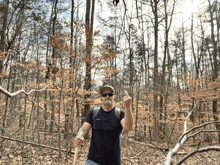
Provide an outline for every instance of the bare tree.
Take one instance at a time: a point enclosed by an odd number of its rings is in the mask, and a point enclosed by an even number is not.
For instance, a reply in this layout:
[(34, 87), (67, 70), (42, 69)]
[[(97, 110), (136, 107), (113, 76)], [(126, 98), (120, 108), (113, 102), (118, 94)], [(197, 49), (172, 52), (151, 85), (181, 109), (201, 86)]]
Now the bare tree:
[(90, 103), (89, 101), (92, 84), (91, 86), (91, 65), (92, 61), (91, 56), (93, 43), (92, 38), (93, 40), (93, 28), (94, 18), (95, 4), (95, 0), (87, 0), (86, 11), (85, 19), (86, 37), (86, 59), (85, 57), (86, 65), (86, 74), (84, 88), (86, 90), (84, 106), (84, 109), (82, 114), (83, 120), (81, 120), (81, 125), (84, 121), (85, 116), (86, 118), (86, 115), (90, 109)]
[[(165, 92), (165, 78), (166, 72), (165, 68), (167, 59), (167, 54), (169, 57), (169, 33), (171, 25), (173, 20), (172, 20), (176, 3), (176, 0), (173, 1), (173, 5), (172, 6), (170, 14), (167, 8), (167, 5), (168, 1), (166, 0), (162, 0), (164, 1), (165, 23), (165, 41), (163, 62), (162, 66), (161, 81), (161, 86), (162, 90), (161, 92), (162, 94), (164, 90)], [(162, 96), (160, 96), (160, 120), (162, 121), (163, 119), (163, 115), (162, 117), (161, 113), (164, 113), (166, 116), (166, 110), (167, 109), (163, 110), (163, 105), (164, 101)], [(163, 136), (164, 134), (164, 137), (166, 133), (165, 129), (165, 125), (160, 124), (160, 130)], [(167, 119), (165, 118), (164, 118), (165, 121)], [(170, 15), (170, 20), (169, 18)]]
[[(210, 17), (211, 29), (211, 39), (213, 47), (213, 52), (210, 54), (212, 54), (213, 64), (212, 68), (213, 68), (212, 74), (213, 80), (214, 82), (217, 78), (219, 73), (218, 74), (219, 67), (218, 67), (217, 50), (218, 50), (217, 47), (217, 43), (215, 35), (214, 15), (216, 4), (217, 6), (217, 1), (212, 2), (209, 0), (208, 0), (209, 4), (208, 10), (209, 10)], [(213, 117), (215, 121), (219, 121), (218, 112), (218, 105), (217, 100), (218, 99), (214, 100), (212, 104), (213, 104)], [(220, 130), (220, 124), (218, 123), (216, 123), (216, 126), (217, 130)], [(219, 134), (219, 143), (220, 141), (220, 132)]]
[[(3, 52), (5, 52), (6, 37), (6, 33), (8, 20), (8, 16), (9, 4), (9, 0), (4, 0), (3, 3), (0, 3), (1, 7), (0, 5), (1, 10), (2, 18), (1, 17), (0, 19), (2, 19), (2, 27), (0, 27), (0, 33), (1, 31), (0, 38), (1, 36), (0, 47), (0, 74), (2, 77), (3, 68), (3, 64), (5, 57), (6, 59), (6, 54), (3, 54)], [(2, 78), (0, 78), (0, 86), (2, 82), (1, 83)]]
[[(52, 111), (51, 116), (50, 128), (50, 132), (52, 133), (54, 129), (54, 124), (55, 116), (54, 118), (55, 108), (55, 104), (53, 100), (54, 100), (54, 93), (52, 92), (50, 93), (52, 108), (51, 106)], [(58, 0), (57, 0), (55, 1), (54, 2), (54, 10), (53, 25), (53, 36), (57, 35), (56, 34), (56, 30), (55, 26), (56, 28), (57, 12), (57, 8)], [(52, 66), (53, 68), (56, 64), (55, 60), (56, 56), (56, 48), (54, 45), (52, 52), (52, 57), (53, 61)], [(53, 75), (53, 81), (55, 81), (56, 77), (54, 72)], [(51, 73), (53, 70), (52, 68), (52, 70)]]
[(153, 95), (154, 101), (153, 107), (154, 111), (154, 117), (155, 135), (155, 140), (157, 141), (159, 136), (159, 132), (158, 117), (158, 107), (157, 98), (157, 94), (156, 92), (158, 88), (157, 84), (159, 75), (158, 74), (158, 41), (159, 22), (158, 9), (158, 5), (160, 0), (152, 0), (150, 1), (152, 10), (154, 17), (154, 66), (153, 85), (154, 91), (155, 91)]

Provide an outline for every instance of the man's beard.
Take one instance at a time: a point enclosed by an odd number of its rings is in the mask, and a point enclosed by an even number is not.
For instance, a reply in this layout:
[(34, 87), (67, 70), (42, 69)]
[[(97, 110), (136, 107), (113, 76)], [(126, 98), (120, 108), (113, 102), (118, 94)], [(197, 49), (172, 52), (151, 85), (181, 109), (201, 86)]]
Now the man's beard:
[(112, 103), (112, 101), (111, 100), (107, 100), (103, 103), (106, 105), (111, 105)]

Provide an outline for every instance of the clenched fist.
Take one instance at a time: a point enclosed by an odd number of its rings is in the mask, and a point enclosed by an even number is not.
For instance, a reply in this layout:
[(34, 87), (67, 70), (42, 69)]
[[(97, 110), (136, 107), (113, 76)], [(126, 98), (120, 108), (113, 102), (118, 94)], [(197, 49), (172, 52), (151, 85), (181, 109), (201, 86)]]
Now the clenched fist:
[(74, 145), (75, 147), (79, 147), (83, 141), (84, 139), (84, 137), (80, 138), (81, 137), (76, 136), (74, 140)]

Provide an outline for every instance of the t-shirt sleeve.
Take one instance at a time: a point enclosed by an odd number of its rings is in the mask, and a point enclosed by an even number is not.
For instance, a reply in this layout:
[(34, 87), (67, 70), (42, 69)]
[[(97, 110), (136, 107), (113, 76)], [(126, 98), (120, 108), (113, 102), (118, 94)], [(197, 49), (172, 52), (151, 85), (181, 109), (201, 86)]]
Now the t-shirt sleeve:
[(89, 123), (89, 124), (93, 125), (93, 109), (91, 109), (88, 113), (86, 117), (85, 122)]

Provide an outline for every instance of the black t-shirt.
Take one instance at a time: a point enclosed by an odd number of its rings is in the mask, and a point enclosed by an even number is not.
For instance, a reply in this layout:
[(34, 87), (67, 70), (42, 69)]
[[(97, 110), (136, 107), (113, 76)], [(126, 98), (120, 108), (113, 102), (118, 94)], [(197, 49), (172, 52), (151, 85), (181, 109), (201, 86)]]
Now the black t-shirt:
[(92, 134), (91, 143), (88, 156), (88, 159), (93, 161), (99, 164), (100, 165), (120, 165), (121, 161), (121, 152), (120, 139), (121, 141), (120, 135), (122, 131), (123, 127), (122, 127), (120, 122), (124, 117), (124, 110), (120, 110), (120, 117), (118, 118), (115, 114), (115, 106), (111, 111), (107, 112), (100, 108), (98, 114), (93, 118), (93, 109), (90, 110), (86, 117), (85, 122), (91, 123), (92, 127)]

